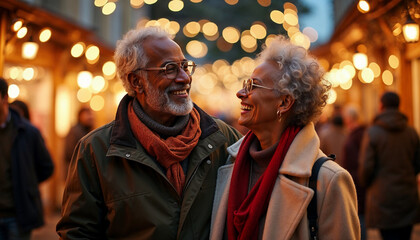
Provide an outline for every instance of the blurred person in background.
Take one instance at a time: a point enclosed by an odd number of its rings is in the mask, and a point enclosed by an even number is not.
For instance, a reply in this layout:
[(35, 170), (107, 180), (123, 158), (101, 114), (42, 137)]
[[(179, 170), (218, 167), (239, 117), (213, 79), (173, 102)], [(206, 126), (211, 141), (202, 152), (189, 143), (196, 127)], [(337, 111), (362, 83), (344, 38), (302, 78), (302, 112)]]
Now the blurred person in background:
[(53, 163), (40, 132), (16, 111), (9, 107), (8, 98), (8, 84), (5, 79), (0, 78), (0, 240), (16, 239), (23, 240), (29, 240), (31, 235), (32, 230), (44, 224), (42, 203), (38, 185), (52, 175), (53, 171)]
[(381, 96), (380, 103), (380, 112), (374, 119), (372, 124), (368, 129), (363, 139), (360, 160), (360, 167), (359, 171), (361, 183), (366, 187), (366, 227), (379, 229), (384, 240), (390, 240), (399, 239), (401, 240), (410, 239), (412, 230), (414, 224), (419, 222), (419, 213), (420, 208), (416, 176), (420, 170), (419, 136), (414, 128), (408, 126), (408, 119), (399, 109), (400, 97), (394, 92), (386, 92)]
[(356, 106), (350, 105), (346, 105), (343, 110), (343, 115), (344, 124), (347, 128), (348, 134), (344, 142), (342, 167), (349, 171), (352, 177), (355, 184), (358, 200), (358, 211), (361, 228), (361, 240), (365, 240), (367, 236), (366, 234), (365, 219), (365, 189), (360, 183), (358, 172), (359, 170), (359, 156), (361, 144), (366, 127), (365, 125), (361, 123), (359, 110)]
[(142, 29), (131, 30), (118, 42), (114, 56), (118, 74), (128, 94), (121, 101), (118, 108), (115, 121), (91, 132), (78, 143), (72, 158), (63, 198), (62, 217), (57, 226), (57, 231), (61, 239), (209, 239), (211, 211), (213, 203), (217, 169), (225, 163), (228, 156), (226, 147), (237, 141), (241, 135), (233, 128), (222, 121), (210, 116), (191, 101), (190, 92), (195, 63), (186, 59), (178, 44), (171, 39), (168, 33), (158, 27), (150, 27)]
[[(236, 93), (241, 102), (241, 113), (238, 123), (250, 129), (244, 138), (228, 148), (232, 164), (224, 166), (219, 169), (212, 219), (211, 235), (209, 239), (310, 239), (309, 223), (307, 217), (307, 208), (314, 194), (308, 183), (314, 162), (325, 155), (319, 148), (320, 144), (313, 122), (319, 115), (326, 103), (329, 86), (322, 80), (323, 72), (315, 59), (309, 55), (304, 48), (294, 45), (284, 38), (279, 36), (259, 55), (259, 64), (250, 78), (244, 81), (243, 88)], [(333, 161), (325, 161), (319, 172), (317, 188), (318, 232), (319, 239), (360, 239), (360, 229), (357, 214), (357, 204), (355, 187), (349, 173)]]
[(77, 122), (70, 130), (67, 135), (65, 139), (65, 145), (64, 156), (65, 166), (64, 170), (66, 171), (64, 175), (66, 179), (68, 169), (74, 149), (77, 143), (81, 138), (94, 129), (94, 125), (95, 121), (94, 112), (88, 107), (81, 107), (78, 112), (78, 118)]
[(319, 129), (320, 147), (321, 150), (328, 155), (333, 154), (336, 156), (336, 161), (339, 165), (343, 165), (343, 149), (345, 141), (347, 136), (347, 132), (344, 124), (343, 117), (341, 112), (342, 110), (341, 106), (335, 105), (332, 115), (324, 126)]
[(29, 121), (30, 121), (30, 114), (29, 109), (26, 103), (20, 100), (16, 100), (11, 103), (10, 102), (10, 107), (17, 111), (20, 115)]

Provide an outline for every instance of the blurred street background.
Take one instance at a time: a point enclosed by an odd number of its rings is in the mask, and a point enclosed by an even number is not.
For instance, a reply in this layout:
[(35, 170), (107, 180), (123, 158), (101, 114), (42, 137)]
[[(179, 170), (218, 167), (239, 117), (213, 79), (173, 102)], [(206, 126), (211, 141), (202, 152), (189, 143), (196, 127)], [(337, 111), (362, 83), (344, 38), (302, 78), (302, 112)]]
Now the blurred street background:
[[(321, 0), (315, 1), (254, 0), (0, 0), (0, 73), (9, 83), (9, 101), (20, 100), (28, 104), (32, 122), (42, 133), (55, 163), (55, 174), (40, 186), (47, 220), (46, 225), (33, 233), (33, 240), (56, 239), (55, 227), (60, 209), (65, 179), (66, 165), (63, 158), (65, 137), (77, 120), (77, 110), (84, 106), (91, 108), (95, 115), (95, 128), (114, 120), (117, 105), (125, 92), (116, 75), (113, 54), (116, 42), (131, 28), (150, 26), (159, 26), (166, 29), (183, 50), (187, 58), (196, 62), (198, 66), (193, 78), (191, 95), (194, 102), (211, 114), (225, 120), (245, 133), (247, 131), (236, 124), (236, 120), (240, 112), (239, 101), (235, 94), (242, 86), (242, 80), (250, 76), (256, 65), (253, 59), (278, 34), (287, 35), (293, 43), (304, 47), (317, 57), (326, 72), (325, 78), (332, 84), (329, 101), (319, 122), (326, 121), (334, 111), (335, 106), (353, 105), (360, 109), (363, 123), (369, 124), (379, 111), (378, 100), (382, 93), (389, 90), (399, 93), (401, 100), (400, 110), (407, 115), (410, 124), (420, 133), (420, 45), (419, 40), (420, 0)], [(368, 233), (369, 239), (381, 239), (376, 229), (371, 229)], [(416, 226), (412, 239), (420, 239), (420, 227)]]

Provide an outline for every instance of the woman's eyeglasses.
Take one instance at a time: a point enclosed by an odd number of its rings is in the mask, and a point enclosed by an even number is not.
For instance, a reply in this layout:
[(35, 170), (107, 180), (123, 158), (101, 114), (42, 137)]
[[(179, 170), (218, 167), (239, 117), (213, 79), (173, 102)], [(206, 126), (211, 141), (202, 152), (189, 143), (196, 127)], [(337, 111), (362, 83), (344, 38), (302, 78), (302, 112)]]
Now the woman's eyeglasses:
[(251, 91), (252, 91), (254, 87), (257, 87), (269, 90), (273, 90), (273, 88), (266, 87), (261, 85), (255, 84), (254, 85), (253, 80), (254, 79), (250, 78), (243, 81), (243, 89), (244, 89), (246, 94), (248, 95), (250, 92)]
[(196, 66), (196, 64), (192, 61), (182, 61), (180, 62), (171, 62), (167, 63), (164, 67), (160, 67), (140, 68), (136, 69), (134, 72), (141, 70), (146, 71), (164, 71), (165, 74), (167, 78), (171, 80), (175, 79), (178, 75), (180, 70), (181, 69), (190, 76), (194, 73)]

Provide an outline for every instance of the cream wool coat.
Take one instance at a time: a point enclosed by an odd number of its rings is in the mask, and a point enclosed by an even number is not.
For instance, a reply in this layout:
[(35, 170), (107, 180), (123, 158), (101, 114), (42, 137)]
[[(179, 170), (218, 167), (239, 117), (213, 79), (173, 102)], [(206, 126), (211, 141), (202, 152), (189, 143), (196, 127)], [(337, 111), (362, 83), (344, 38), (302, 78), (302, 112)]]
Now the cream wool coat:
[[(299, 239), (306, 240), (310, 239), (307, 215), (307, 208), (314, 193), (308, 186), (308, 182), (314, 162), (320, 157), (326, 155), (319, 149), (320, 141), (311, 122), (299, 132), (292, 143), (281, 167), (269, 203), (263, 231), (262, 239), (267, 240)], [(326, 161), (320, 169), (318, 177), (317, 200), (318, 220), (319, 226), (318, 235), (320, 240), (354, 240), (360, 239), (360, 228), (357, 210), (357, 198), (354, 183), (349, 173), (333, 161)], [(216, 240), (223, 239), (226, 225), (227, 204), (233, 164), (223, 166), (219, 169), (214, 203), (213, 208), (210, 240)], [(235, 158), (243, 138), (236, 143), (228, 148), (229, 153)]]

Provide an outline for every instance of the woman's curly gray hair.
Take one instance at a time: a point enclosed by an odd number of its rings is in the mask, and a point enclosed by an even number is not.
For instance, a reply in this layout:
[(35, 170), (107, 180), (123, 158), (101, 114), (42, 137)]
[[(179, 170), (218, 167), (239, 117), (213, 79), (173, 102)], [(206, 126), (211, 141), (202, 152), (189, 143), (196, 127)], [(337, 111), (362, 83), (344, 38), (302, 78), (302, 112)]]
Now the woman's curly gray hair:
[(308, 54), (307, 49), (293, 44), (283, 36), (278, 36), (258, 56), (258, 61), (275, 61), (278, 65), (278, 71), (271, 74), (276, 81), (274, 85), (275, 91), (280, 95), (288, 95), (295, 99), (291, 112), (287, 121), (291, 124), (301, 126), (305, 125), (314, 120), (320, 115), (328, 97), (328, 91), (331, 85), (323, 79), (324, 72), (317, 60)]
[[(122, 80), (122, 83), (129, 96), (134, 96), (136, 92), (132, 88), (128, 81), (128, 74), (139, 68), (142, 68), (146, 66), (149, 60), (145, 53), (144, 49), (143, 44), (146, 39), (152, 38), (159, 39), (157, 38), (171, 37), (166, 31), (161, 28), (157, 27), (147, 27), (147, 28), (131, 30), (124, 35), (123, 39), (117, 41), (116, 48), (114, 55), (114, 60), (116, 65), (118, 77)], [(143, 72), (139, 72), (139, 74), (148, 74)]]

